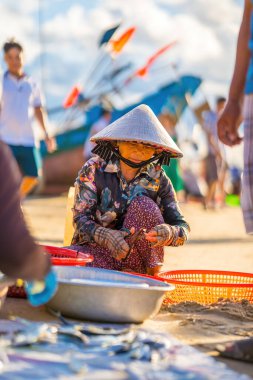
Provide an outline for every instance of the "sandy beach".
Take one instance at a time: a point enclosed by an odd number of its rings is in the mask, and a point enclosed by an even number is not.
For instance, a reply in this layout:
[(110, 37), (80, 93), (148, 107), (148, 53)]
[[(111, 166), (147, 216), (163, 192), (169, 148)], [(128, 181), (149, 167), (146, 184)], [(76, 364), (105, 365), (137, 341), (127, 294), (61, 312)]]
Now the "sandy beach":
[[(215, 211), (204, 211), (200, 205), (196, 203), (182, 204), (182, 209), (191, 226), (191, 239), (184, 247), (174, 248), (166, 248), (164, 270), (193, 269), (210, 269), (252, 272), (253, 264), (253, 239), (245, 234), (240, 207), (226, 208)], [(152, 330), (158, 331), (169, 332), (182, 341), (216, 357), (215, 346), (220, 343), (235, 339), (253, 336), (253, 306), (246, 303), (240, 303), (236, 304), (223, 301), (212, 307), (205, 307), (195, 304), (165, 305), (157, 316), (153, 319), (145, 322), (144, 326)], [(63, 241), (66, 206), (66, 196), (58, 197), (32, 197), (23, 202), (23, 207), (25, 215), (32, 232), (39, 243), (61, 246)], [(25, 302), (9, 299), (0, 317), (5, 317), (16, 312), (27, 318), (34, 319), (41, 317), (48, 318), (43, 308), (38, 310), (31, 309)], [(228, 366), (241, 373), (247, 374), (253, 378), (253, 365), (236, 361), (222, 359)]]

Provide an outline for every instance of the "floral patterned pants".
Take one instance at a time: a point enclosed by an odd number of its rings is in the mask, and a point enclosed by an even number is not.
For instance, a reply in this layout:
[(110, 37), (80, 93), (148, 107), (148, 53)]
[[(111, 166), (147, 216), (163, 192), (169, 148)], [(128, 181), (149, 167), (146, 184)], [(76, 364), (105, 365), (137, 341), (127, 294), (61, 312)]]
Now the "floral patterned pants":
[[(111, 253), (108, 249), (103, 248), (96, 244), (87, 244), (82, 246), (74, 245), (68, 247), (79, 251), (79, 257), (81, 257), (82, 253), (88, 253), (94, 255), (94, 261), (86, 266), (115, 270), (124, 271), (130, 270), (139, 273), (147, 273), (147, 269), (162, 265), (164, 256), (164, 251), (163, 247), (152, 248), (150, 243), (144, 238), (142, 238), (135, 243), (131, 250), (131, 252), (125, 260), (118, 261), (112, 257)], [(135, 227), (135, 232), (142, 228), (146, 228), (147, 232), (157, 225), (165, 223), (160, 210), (153, 200), (145, 196), (138, 196), (131, 203), (126, 214), (123, 227), (130, 229), (131, 227)]]

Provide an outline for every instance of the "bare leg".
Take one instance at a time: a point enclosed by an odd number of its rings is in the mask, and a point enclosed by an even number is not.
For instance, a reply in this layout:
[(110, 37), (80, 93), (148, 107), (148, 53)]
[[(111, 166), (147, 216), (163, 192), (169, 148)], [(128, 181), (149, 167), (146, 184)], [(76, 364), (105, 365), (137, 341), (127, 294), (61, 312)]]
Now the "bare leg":
[(206, 204), (207, 208), (215, 208), (215, 198), (217, 183), (217, 181), (213, 181), (209, 186), (208, 188), (208, 192), (206, 198)]

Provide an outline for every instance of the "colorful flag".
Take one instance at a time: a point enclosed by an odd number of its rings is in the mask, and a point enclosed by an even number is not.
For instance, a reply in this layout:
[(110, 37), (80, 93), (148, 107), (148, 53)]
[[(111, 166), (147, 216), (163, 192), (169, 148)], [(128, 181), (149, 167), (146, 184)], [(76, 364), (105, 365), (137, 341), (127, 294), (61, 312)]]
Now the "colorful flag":
[[(114, 121), (137, 106), (144, 103), (151, 107), (155, 114), (158, 115), (164, 111), (168, 112), (177, 122), (186, 106), (187, 108), (186, 94), (190, 94), (193, 95), (202, 82), (201, 78), (189, 75), (180, 77), (178, 81), (172, 82), (159, 89), (154, 93), (143, 98), (139, 102), (120, 110), (115, 109), (112, 113), (112, 121)], [(85, 112), (85, 123), (81, 128), (81, 123), (79, 129), (61, 133), (56, 136), (57, 147), (60, 150), (68, 149), (72, 145), (78, 146), (85, 140), (92, 125), (98, 120), (101, 115), (102, 109), (102, 105), (95, 105)], [(41, 141), (41, 153), (43, 157), (47, 155), (47, 149), (44, 141)]]
[(99, 41), (99, 46), (101, 46), (109, 42), (112, 37), (117, 29), (119, 28), (120, 24), (119, 24), (114, 27), (107, 30), (106, 30), (102, 36)]
[(130, 28), (125, 32), (116, 40), (111, 40), (112, 52), (116, 53), (116, 54), (120, 53), (126, 44), (133, 35), (135, 33), (136, 29), (137, 28), (134, 27)]
[(63, 106), (65, 108), (69, 108), (73, 106), (77, 103), (79, 95), (80, 95), (81, 91), (79, 87), (78, 86), (74, 86), (70, 92), (69, 94), (64, 101)]
[(153, 64), (156, 60), (159, 57), (164, 53), (174, 46), (177, 42), (178, 41), (173, 41), (173, 42), (168, 44), (161, 48), (154, 54), (150, 57), (144, 66), (139, 69), (135, 72), (126, 80), (125, 85), (129, 84), (132, 80), (134, 78), (139, 76), (140, 77), (145, 77), (143, 76), (147, 75), (148, 71)]

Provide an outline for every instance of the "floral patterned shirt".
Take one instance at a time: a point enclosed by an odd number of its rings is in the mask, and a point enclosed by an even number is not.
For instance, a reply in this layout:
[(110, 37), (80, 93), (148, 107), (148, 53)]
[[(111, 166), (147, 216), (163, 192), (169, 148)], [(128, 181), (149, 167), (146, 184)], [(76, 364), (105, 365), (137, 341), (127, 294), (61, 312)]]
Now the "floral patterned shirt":
[(164, 218), (164, 222), (172, 226), (174, 235), (171, 245), (175, 246), (182, 245), (187, 238), (190, 229), (179, 209), (173, 185), (160, 166), (154, 164), (150, 164), (140, 170), (133, 180), (128, 183), (121, 173), (119, 161), (107, 163), (98, 156), (94, 156), (88, 161), (87, 161), (78, 174), (75, 184), (75, 201), (73, 210), (74, 216), (75, 233), (71, 243), (80, 245), (88, 243), (94, 242), (93, 238), (96, 227), (101, 226), (113, 229), (121, 229), (123, 225), (124, 220), (128, 207), (133, 199), (138, 196), (146, 196), (152, 199), (159, 207)]

